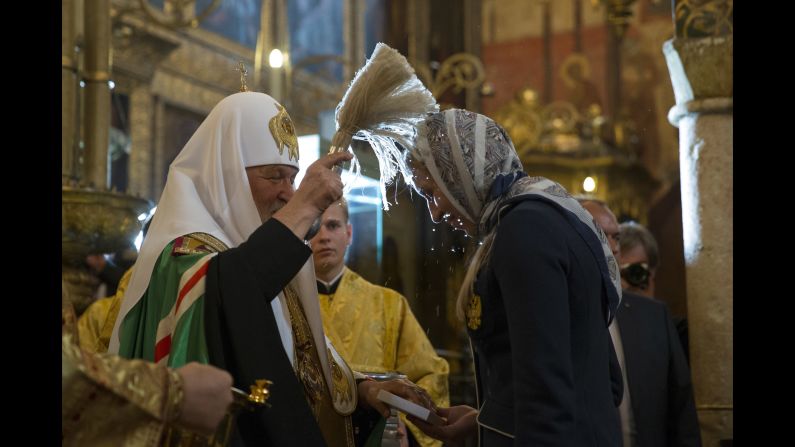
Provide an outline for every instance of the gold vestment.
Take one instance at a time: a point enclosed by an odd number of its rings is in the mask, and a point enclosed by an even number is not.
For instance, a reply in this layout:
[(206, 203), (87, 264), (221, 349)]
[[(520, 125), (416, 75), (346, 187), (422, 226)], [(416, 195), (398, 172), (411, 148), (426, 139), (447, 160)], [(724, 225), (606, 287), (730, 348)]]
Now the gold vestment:
[[(325, 332), (334, 346), (353, 370), (363, 372), (384, 372), (395, 371), (405, 374), (407, 378), (426, 390), (438, 406), (449, 407), (448, 373), (449, 367), (447, 361), (437, 355), (426, 334), (415, 318), (405, 297), (393, 290), (372, 284), (346, 267), (336, 291), (332, 295), (319, 293), (321, 313)], [(441, 447), (441, 443), (425, 435), (401, 415), (412, 433), (423, 446)]]

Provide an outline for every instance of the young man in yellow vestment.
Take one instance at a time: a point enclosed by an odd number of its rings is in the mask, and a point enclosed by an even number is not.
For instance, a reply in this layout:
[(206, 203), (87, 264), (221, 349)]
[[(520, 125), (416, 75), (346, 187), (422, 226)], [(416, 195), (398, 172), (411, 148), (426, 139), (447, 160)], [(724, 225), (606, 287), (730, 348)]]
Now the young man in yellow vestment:
[[(327, 335), (342, 356), (354, 370), (365, 372), (399, 372), (427, 391), (438, 406), (449, 406), (448, 376), (449, 368), (447, 361), (438, 356), (422, 328), (411, 311), (407, 299), (396, 291), (371, 283), (344, 265), (344, 256), (352, 237), (352, 226), (349, 222), (347, 203), (343, 200), (329, 206), (322, 215), (320, 231), (311, 240), (323, 325)], [(410, 430), (409, 443), (425, 446), (441, 446), (441, 442), (429, 437), (403, 418)]]

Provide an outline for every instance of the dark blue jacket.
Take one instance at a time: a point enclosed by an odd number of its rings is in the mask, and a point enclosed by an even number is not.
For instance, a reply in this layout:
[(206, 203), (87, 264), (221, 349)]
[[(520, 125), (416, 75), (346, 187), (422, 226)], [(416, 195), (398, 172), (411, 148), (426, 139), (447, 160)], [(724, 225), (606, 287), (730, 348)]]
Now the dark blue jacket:
[(476, 330), (469, 329), (475, 357), (480, 413), (478, 417), (482, 446), (622, 446), (620, 423), (616, 402), (621, 400), (621, 380), (604, 315), (606, 298), (597, 259), (561, 209), (541, 199), (528, 199), (518, 203), (501, 217), (490, 258), (478, 275), (474, 290), (481, 300), (481, 324)]

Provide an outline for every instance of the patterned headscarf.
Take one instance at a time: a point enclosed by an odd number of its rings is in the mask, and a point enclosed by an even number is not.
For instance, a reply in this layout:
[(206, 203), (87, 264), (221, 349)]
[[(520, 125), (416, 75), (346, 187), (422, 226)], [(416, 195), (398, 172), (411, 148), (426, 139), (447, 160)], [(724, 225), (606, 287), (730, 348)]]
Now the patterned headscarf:
[(482, 237), (482, 242), (472, 259), (459, 296), (459, 315), (462, 315), (467, 298), (471, 295), (474, 278), (480, 267), (489, 257), (497, 225), (501, 215), (511, 205), (521, 200), (534, 199), (544, 200), (565, 211), (564, 215), (586, 242), (598, 261), (607, 297), (605, 322), (611, 322), (621, 298), (621, 286), (618, 266), (604, 233), (590, 214), (558, 183), (542, 177), (528, 177), (523, 171), (522, 165), (509, 137), (502, 127), (486, 116), (460, 109), (450, 109), (445, 111), (431, 114), (418, 127), (418, 136), (410, 153), (412, 158), (422, 163), (443, 193), (462, 216), (478, 224), (478, 236)]

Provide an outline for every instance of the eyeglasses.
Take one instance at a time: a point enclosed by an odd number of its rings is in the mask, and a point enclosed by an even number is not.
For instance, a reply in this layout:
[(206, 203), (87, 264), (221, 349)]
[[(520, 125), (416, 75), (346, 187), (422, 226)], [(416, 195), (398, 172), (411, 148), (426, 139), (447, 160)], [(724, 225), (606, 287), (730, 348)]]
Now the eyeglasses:
[(638, 287), (644, 291), (649, 285), (650, 271), (647, 263), (633, 263), (631, 264), (624, 264), (620, 266), (621, 277), (627, 281), (631, 286)]

